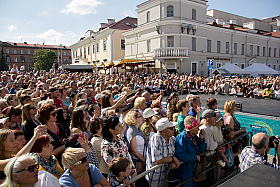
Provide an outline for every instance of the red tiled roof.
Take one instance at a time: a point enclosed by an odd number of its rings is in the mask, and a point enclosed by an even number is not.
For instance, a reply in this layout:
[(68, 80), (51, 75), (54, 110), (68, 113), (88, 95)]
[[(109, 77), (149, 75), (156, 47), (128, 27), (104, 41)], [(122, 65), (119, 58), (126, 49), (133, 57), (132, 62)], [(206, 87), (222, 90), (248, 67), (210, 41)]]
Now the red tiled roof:
[(278, 32), (272, 32), (264, 34), (264, 35), (269, 36), (270, 35), (274, 37), (280, 38), (280, 31), (276, 31)]
[(99, 30), (103, 30), (107, 28), (113, 29), (126, 30), (134, 28), (138, 27), (137, 26), (137, 18), (133, 18), (128, 16), (118, 21), (113, 23), (107, 27), (106, 27), (102, 29)]
[(32, 47), (47, 48), (60, 48), (71, 49), (70, 47), (66, 46), (57, 46), (51, 45), (35, 44), (19, 43), (8, 42), (4, 42), (10, 45), (22, 47)]

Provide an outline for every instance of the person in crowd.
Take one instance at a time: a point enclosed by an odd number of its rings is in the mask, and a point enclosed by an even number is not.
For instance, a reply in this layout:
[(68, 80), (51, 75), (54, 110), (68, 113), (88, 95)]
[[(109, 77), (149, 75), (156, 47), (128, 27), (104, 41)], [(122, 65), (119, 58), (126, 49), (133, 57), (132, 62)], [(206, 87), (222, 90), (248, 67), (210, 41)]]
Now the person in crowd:
[(2, 87), (1, 89), (0, 87), (0, 95), (1, 99), (4, 99), (7, 94), (9, 94), (9, 92), (7, 88), (6, 87)]
[(211, 109), (215, 111), (217, 108), (217, 104), (218, 104), (216, 99), (212, 97), (210, 98), (208, 98), (206, 102), (206, 104), (209, 110), (210, 109)]
[(47, 130), (46, 126), (44, 126), (40, 125), (34, 129), (34, 135), (28, 143), (19, 151), (15, 154), (18, 148), (17, 147), (17, 142), (15, 139), (15, 137), (11, 130), (7, 129), (0, 129), (0, 180), (2, 180), (6, 177), (5, 176), (3, 172), (4, 168), (9, 161), (12, 160), (13, 157), (16, 157), (24, 154), (29, 152), (37, 138), (41, 135), (45, 133)]
[(222, 144), (223, 142), (222, 126), (224, 125), (223, 115), (220, 112), (216, 111), (216, 122), (212, 129), (213, 135), (213, 137), (214, 141), (218, 143), (218, 145)]
[(179, 114), (177, 119), (177, 123), (178, 133), (180, 133), (184, 131), (185, 131), (184, 119), (185, 119), (189, 111), (189, 104), (187, 100), (179, 100), (176, 106), (180, 113)]
[(50, 91), (50, 99), (53, 99), (56, 107), (59, 108), (59, 107), (63, 107), (63, 104), (60, 98), (61, 95), (58, 88), (54, 87), (51, 87), (49, 91)]
[(8, 105), (5, 99), (0, 99), (0, 108), (1, 112), (4, 108), (8, 107)]
[(280, 85), (276, 85), (274, 92), (274, 96), (276, 96), (274, 98), (278, 100), (280, 99)]
[(263, 89), (262, 91), (261, 86), (260, 84), (257, 84), (255, 90), (254, 88), (253, 94), (255, 98), (261, 98), (262, 96)]
[(65, 137), (66, 139), (66, 134), (64, 131), (62, 126), (61, 125), (56, 123), (56, 116), (57, 116), (54, 105), (50, 104), (45, 104), (41, 106), (38, 112), (38, 120), (43, 124), (47, 126), (47, 133), (51, 138), (51, 143), (54, 147), (53, 146), (54, 152), (54, 154), (57, 158), (60, 163), (62, 153), (65, 149), (65, 145), (63, 145), (62, 141)]
[[(206, 150), (207, 146), (205, 142), (204, 136), (205, 134), (204, 129), (200, 130), (199, 136), (197, 136), (199, 129), (200, 125), (198, 121), (192, 116), (187, 116), (184, 121), (185, 127), (186, 130), (180, 134), (176, 137), (175, 146), (175, 155), (177, 159), (181, 162), (185, 162), (176, 170), (175, 169), (175, 173), (177, 177), (181, 182), (185, 181), (190, 178), (193, 177), (193, 173), (196, 161), (200, 162), (200, 156), (196, 155)], [(182, 186), (186, 187), (191, 186), (196, 186), (197, 184), (193, 182), (193, 179)]]
[(54, 154), (53, 145), (51, 144), (51, 140), (49, 136), (47, 135), (43, 135), (39, 137), (38, 137), (30, 151), (32, 153), (38, 153), (38, 155), (36, 158), (37, 162), (39, 165), (39, 170), (44, 170), (50, 173), (59, 179), (59, 178), (64, 172), (64, 171), (60, 165), (56, 158), (53, 154)]
[(143, 117), (143, 112), (147, 107), (146, 101), (145, 97), (140, 97), (136, 98), (136, 99), (134, 103), (134, 108), (138, 110)]
[(147, 175), (146, 174), (146, 178), (149, 182), (149, 186), (153, 187), (156, 186), (167, 186), (166, 181), (167, 181), (166, 174), (168, 167), (168, 165), (172, 167), (172, 169), (177, 169), (180, 165), (180, 161), (174, 156), (175, 154), (175, 138), (173, 137), (176, 124), (175, 122), (171, 122), (166, 118), (160, 118), (156, 123), (156, 128), (158, 131), (151, 137), (149, 145), (147, 151), (146, 170), (150, 170), (153, 166), (161, 164), (166, 164), (155, 170)]
[(91, 138), (91, 134), (89, 130), (87, 128), (87, 123), (86, 116), (87, 118), (87, 113), (82, 107), (78, 107), (72, 112), (71, 127), (71, 134), (76, 133), (82, 133), (86, 134), (88, 138)]
[(24, 106), (26, 104), (31, 103), (31, 99), (30, 95), (21, 94), (20, 99), (21, 106)]
[(241, 172), (243, 172), (251, 167), (256, 164), (262, 164), (270, 166), (275, 168), (280, 169), (280, 161), (279, 163), (280, 157), (280, 146), (276, 146), (275, 142), (272, 142), (276, 152), (277, 152), (278, 165), (272, 164), (266, 161), (263, 157), (265, 152), (270, 150), (269, 145), (270, 140), (268, 135), (264, 133), (256, 133), (252, 138), (252, 146), (245, 147), (241, 153), (240, 160), (240, 166)]
[(56, 123), (58, 123), (62, 126), (64, 131), (65, 131), (66, 135), (66, 137), (69, 137), (70, 135), (70, 115), (69, 117), (67, 111), (63, 108), (59, 108), (55, 111), (57, 111), (57, 119)]
[[(102, 158), (101, 155), (101, 150), (102, 134), (102, 120), (100, 118), (94, 117), (96, 118), (91, 118), (90, 122), (89, 123), (89, 130), (93, 136), (92, 135), (91, 144), (94, 146), (96, 153), (97, 158), (99, 163), (100, 163)], [(97, 105), (96, 106), (99, 108)]]
[(174, 97), (173, 100), (172, 98), (168, 104), (168, 108), (167, 106), (168, 110), (168, 114), (167, 112), (168, 119), (171, 121), (175, 121), (172, 119), (174, 119), (173, 117), (177, 115), (178, 117), (179, 111), (176, 106), (178, 101), (177, 97)]
[(109, 174), (108, 166), (113, 158), (120, 157), (120, 155), (125, 158), (129, 159), (130, 163), (132, 177), (133, 176), (137, 175), (136, 170), (134, 164), (132, 161), (131, 156), (129, 153), (128, 148), (124, 143), (122, 140), (122, 135), (125, 129), (125, 124), (121, 125), (117, 116), (108, 116), (103, 119), (102, 131), (103, 139), (101, 145), (101, 155), (103, 159), (101, 159), (100, 168), (100, 170), (104, 176)]
[[(95, 96), (95, 100), (96, 100), (98, 107), (99, 105), (100, 111), (101, 109), (101, 102), (103, 95), (101, 94), (96, 94)], [(97, 93), (98, 93), (98, 92), (97, 91)]]
[(9, 106), (16, 107), (19, 105), (19, 100), (16, 96), (15, 94), (10, 94), (6, 96), (6, 101)]
[(98, 106), (98, 105), (95, 104), (91, 104), (88, 109), (88, 112), (91, 117), (95, 118), (99, 118), (101, 114), (101, 110)]
[(8, 115), (10, 123), (10, 129), (15, 130), (22, 130), (21, 124), (20, 124), (22, 119), (21, 118), (22, 114), (22, 110), (19, 108), (15, 108), (11, 106), (9, 106), (6, 115)]
[(35, 119), (35, 115), (37, 114), (37, 109), (33, 104), (29, 103), (27, 104), (25, 104), (22, 108), (22, 120), (23, 124), (22, 126), (22, 130), (24, 133), (25, 140), (28, 141), (32, 138), (34, 132), (34, 128), (36, 128), (39, 124), (40, 126), (40, 122)]
[(159, 114), (150, 108), (146, 108), (143, 113), (144, 121), (145, 121), (141, 127), (141, 129), (145, 135), (146, 136), (148, 143), (149, 141), (150, 133), (153, 132), (154, 129), (153, 128), (151, 124), (151, 120), (154, 115)]
[(87, 158), (85, 152), (84, 154), (84, 149), (80, 148), (69, 148), (67, 149), (66, 149), (62, 156), (62, 163), (64, 167), (66, 170), (59, 180), (60, 185), (64, 186), (65, 187), (69, 187), (76, 186), (74, 187), (87, 186), (94, 186), (98, 184), (105, 187), (110, 187), (110, 185), (105, 178), (98, 170), (93, 164), (89, 164), (89, 160)]
[[(109, 182), (111, 186), (112, 187), (116, 187), (120, 185), (121, 184), (128, 184), (129, 182), (131, 170), (130, 165), (130, 163), (128, 159), (123, 157), (118, 157), (120, 158), (115, 158), (110, 162), (109, 169), (112, 173), (114, 175), (109, 178)], [(130, 187), (130, 185), (127, 186)]]
[(64, 87), (63, 87), (60, 89), (59, 90), (61, 96), (60, 99), (62, 102), (63, 106), (65, 110), (68, 110), (68, 106), (69, 107), (71, 103), (70, 101), (70, 97), (68, 97), (68, 92), (66, 88)]
[(75, 107), (76, 103), (75, 104), (76, 98), (76, 94), (74, 93), (72, 93), (69, 95), (70, 99), (70, 106), (68, 108), (68, 112), (71, 114)]
[(188, 116), (192, 116), (196, 118), (199, 123), (200, 121), (201, 110), (201, 106), (200, 97), (198, 96), (193, 96), (191, 97), (190, 97), (188, 101), (190, 106), (190, 109), (188, 113)]
[(12, 130), (12, 133), (14, 134), (15, 138), (16, 142), (17, 140), (17, 152), (16, 150), (15, 154), (19, 152), (25, 145), (27, 141), (26, 141), (24, 136), (24, 132), (20, 130)]
[(274, 96), (274, 92), (271, 88), (272, 85), (270, 84), (268, 85), (267, 85), (265, 89), (264, 89), (262, 93), (262, 97), (265, 99), (270, 99)]
[[(131, 152), (131, 156), (133, 161), (136, 168), (137, 173), (139, 173), (143, 172), (145, 167), (146, 161), (146, 151), (148, 144), (147, 139), (140, 126), (141, 126), (144, 120), (143, 116), (141, 114), (137, 109), (132, 109), (134, 110), (129, 111), (125, 118), (125, 123), (129, 125), (128, 129), (127, 130), (127, 137), (129, 145), (129, 148)], [(136, 181), (136, 186), (140, 186), (141, 183), (142, 185), (147, 181), (143, 180), (144, 178), (140, 179), (141, 180)]]

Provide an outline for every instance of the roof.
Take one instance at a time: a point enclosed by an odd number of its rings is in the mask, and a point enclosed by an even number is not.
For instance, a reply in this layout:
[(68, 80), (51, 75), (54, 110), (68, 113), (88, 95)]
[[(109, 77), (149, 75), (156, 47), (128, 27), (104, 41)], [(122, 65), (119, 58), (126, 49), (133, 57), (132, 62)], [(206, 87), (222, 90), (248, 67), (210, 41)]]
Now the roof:
[(264, 34), (264, 35), (268, 36), (272, 35), (271, 36), (280, 38), (280, 31), (276, 31), (278, 32), (272, 32)]
[(71, 49), (70, 47), (66, 46), (59, 46), (51, 45), (35, 44), (20, 43), (6, 42), (2, 42), (3, 45), (15, 46), (22, 47), (31, 47), (46, 48), (53, 48), (57, 49), (58, 48)]
[(264, 64), (260, 63), (256, 63), (252, 64), (252, 65), (245, 68), (244, 69), (244, 70), (249, 71), (251, 75), (255, 74), (259, 75), (257, 74), (279, 74), (279, 72), (269, 67)]
[(217, 72), (223, 74), (228, 74), (226, 75), (233, 74), (248, 74), (251, 72), (247, 71), (246, 71), (233, 64), (225, 64), (225, 65), (214, 70), (213, 73)]
[(134, 28), (138, 27), (137, 26), (137, 18), (133, 18), (128, 16), (118, 21), (113, 23), (106, 27), (99, 30), (103, 30), (108, 28), (113, 29), (126, 30)]

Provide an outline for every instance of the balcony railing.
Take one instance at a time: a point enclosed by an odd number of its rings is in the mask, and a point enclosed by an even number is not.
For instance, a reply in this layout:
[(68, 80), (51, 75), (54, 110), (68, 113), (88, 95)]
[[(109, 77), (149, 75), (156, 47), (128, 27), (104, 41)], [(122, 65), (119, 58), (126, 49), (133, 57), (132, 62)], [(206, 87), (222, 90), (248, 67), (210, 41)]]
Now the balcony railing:
[(166, 58), (172, 59), (175, 58), (188, 58), (188, 48), (182, 47), (166, 47), (164, 48), (158, 48), (154, 50), (154, 57), (155, 59)]

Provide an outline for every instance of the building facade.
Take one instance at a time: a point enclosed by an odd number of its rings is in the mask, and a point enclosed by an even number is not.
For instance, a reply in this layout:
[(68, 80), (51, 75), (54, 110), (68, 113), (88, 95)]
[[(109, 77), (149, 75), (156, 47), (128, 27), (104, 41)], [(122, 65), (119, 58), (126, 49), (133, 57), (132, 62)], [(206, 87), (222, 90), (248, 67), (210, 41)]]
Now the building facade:
[(2, 49), (3, 47), (3, 52), (5, 57), (5, 61), (9, 68), (10, 70), (13, 66), (13, 64), (17, 64), (16, 65), (19, 70), (25, 71), (32, 70), (34, 66), (35, 60), (35, 55), (38, 50), (43, 49), (49, 49), (55, 52), (57, 56), (57, 58), (54, 63), (59, 65), (66, 64), (70, 64), (72, 63), (71, 54), (71, 50), (69, 47), (65, 46), (41, 45), (43, 44), (27, 44), (26, 42), (22, 43), (2, 42), (1, 41), (0, 46)]
[(87, 64), (90, 65), (95, 65), (99, 67), (102, 64), (107, 65), (112, 62), (116, 63), (123, 59), (125, 55), (125, 40), (123, 34), (122, 36), (123, 31), (135, 28), (137, 27), (137, 19), (135, 18), (127, 17), (123, 19), (115, 22), (115, 19), (108, 19), (106, 23), (101, 23), (100, 29), (96, 32), (89, 30), (85, 33), (85, 37), (83, 37), (76, 43), (70, 46), (72, 53), (72, 59), (73, 63), (83, 65)]
[(280, 70), (280, 39), (277, 35), (269, 33), (278, 30), (280, 26), (259, 20), (246, 19), (243, 17), (234, 15), (227, 13), (222, 13), (215, 11), (207, 12), (207, 1), (203, 0), (149, 0), (137, 6), (138, 22), (138, 27), (123, 33), (125, 40), (125, 59), (137, 59), (156, 60), (156, 69), (162, 71), (195, 74), (207, 76), (211, 75), (211, 70), (208, 70), (208, 59), (214, 59), (214, 69), (229, 63), (235, 64), (243, 69), (253, 63), (263, 63), (276, 70)]

